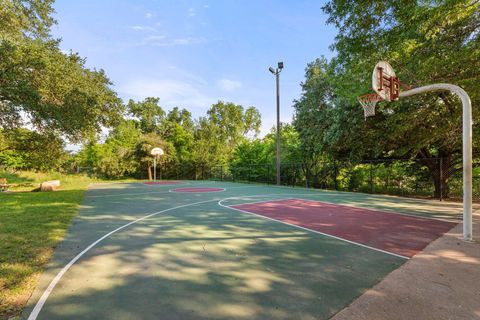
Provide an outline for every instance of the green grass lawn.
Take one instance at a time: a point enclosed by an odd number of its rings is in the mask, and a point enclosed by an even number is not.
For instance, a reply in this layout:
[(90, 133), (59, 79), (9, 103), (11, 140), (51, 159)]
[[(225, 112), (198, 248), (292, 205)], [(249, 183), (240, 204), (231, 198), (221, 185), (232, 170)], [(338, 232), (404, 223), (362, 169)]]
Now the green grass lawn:
[[(0, 172), (0, 177), (6, 177), (9, 183), (20, 183), (12, 192), (0, 193), (0, 319), (8, 319), (19, 314), (27, 301), (36, 285), (39, 276), (50, 259), (55, 247), (63, 238), (73, 218), (77, 213), (79, 205), (83, 197), (84, 192), (89, 184), (97, 181), (85, 176), (53, 174), (31, 173), (9, 174)], [(54, 179), (61, 179), (61, 188), (54, 192), (28, 192), (36, 188), (40, 182)]]

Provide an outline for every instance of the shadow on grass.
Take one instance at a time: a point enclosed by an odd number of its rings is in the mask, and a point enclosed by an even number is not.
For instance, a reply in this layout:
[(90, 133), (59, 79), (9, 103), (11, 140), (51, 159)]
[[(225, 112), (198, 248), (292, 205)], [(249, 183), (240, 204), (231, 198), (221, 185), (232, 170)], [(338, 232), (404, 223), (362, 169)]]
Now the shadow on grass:
[(7, 179), (8, 183), (26, 183), (30, 182), (30, 183), (34, 181), (32, 178), (24, 176), (19, 173), (12, 173), (4, 171), (0, 171), (0, 178), (3, 178)]

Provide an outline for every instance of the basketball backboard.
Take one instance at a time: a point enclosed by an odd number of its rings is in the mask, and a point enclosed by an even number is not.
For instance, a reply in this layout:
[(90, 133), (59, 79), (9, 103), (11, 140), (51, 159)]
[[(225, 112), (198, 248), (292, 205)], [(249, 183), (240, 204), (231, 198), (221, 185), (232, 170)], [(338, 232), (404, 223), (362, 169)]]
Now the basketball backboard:
[(395, 74), (395, 72), (389, 63), (385, 61), (379, 61), (376, 65), (373, 71), (372, 76), (372, 87), (375, 92), (382, 98), (387, 101), (394, 101), (399, 99), (400, 84), (398, 78)]

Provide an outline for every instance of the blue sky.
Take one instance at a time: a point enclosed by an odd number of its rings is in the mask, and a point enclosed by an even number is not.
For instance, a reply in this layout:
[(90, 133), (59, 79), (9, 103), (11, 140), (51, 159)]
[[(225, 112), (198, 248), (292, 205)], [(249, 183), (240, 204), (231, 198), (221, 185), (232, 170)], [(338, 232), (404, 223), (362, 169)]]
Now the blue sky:
[(87, 58), (87, 66), (91, 68), (104, 69), (114, 84), (114, 89), (125, 102), (129, 99), (141, 100), (149, 96), (159, 97), (161, 106), (167, 111), (175, 106), (184, 107), (190, 110), (195, 118), (203, 114), (217, 100), (229, 101), (246, 106), (256, 106), (262, 114), (262, 136), (270, 130), (275, 123), (275, 78), (267, 69), (271, 66), (275, 67), (279, 60), (286, 64), (281, 76), (281, 121), (292, 122), (292, 101), (300, 96), (300, 86), (307, 63), (322, 55), (329, 58), (333, 55), (329, 48), (333, 41), (336, 31), (334, 27), (325, 23), (326, 18), (321, 9), (324, 1), (223, 0), (169, 1), (84, 0), (80, 1), (58, 0), (54, 5), (58, 25), (52, 29), (53, 36), (62, 38), (61, 49), (67, 51), (72, 50)]

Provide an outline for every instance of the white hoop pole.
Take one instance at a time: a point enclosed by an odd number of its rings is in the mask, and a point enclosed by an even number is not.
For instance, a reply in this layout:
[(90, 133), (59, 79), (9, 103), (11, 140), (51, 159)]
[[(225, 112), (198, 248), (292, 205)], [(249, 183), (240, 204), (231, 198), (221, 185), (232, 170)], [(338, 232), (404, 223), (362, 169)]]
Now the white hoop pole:
[(399, 95), (400, 98), (407, 97), (421, 93), (440, 90), (450, 91), (455, 94), (461, 99), (463, 108), (463, 236), (464, 240), (473, 240), (472, 233), (472, 113), (471, 102), (469, 96), (461, 87), (450, 84), (441, 83), (421, 87), (402, 92)]
[(154, 155), (154, 178), (153, 176), (154, 183), (156, 180), (156, 157), (158, 156)]

